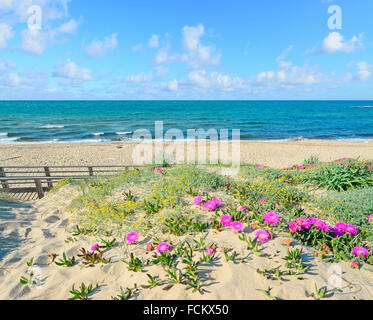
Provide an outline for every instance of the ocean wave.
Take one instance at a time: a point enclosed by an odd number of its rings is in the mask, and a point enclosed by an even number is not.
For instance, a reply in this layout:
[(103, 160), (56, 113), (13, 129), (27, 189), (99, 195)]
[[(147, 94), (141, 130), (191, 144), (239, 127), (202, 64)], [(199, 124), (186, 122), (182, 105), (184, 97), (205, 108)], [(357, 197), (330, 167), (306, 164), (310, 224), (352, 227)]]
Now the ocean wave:
[(38, 128), (40, 129), (52, 129), (59, 128), (63, 128), (66, 126), (62, 125), (49, 124), (45, 125), (42, 126)]
[(126, 131), (124, 132), (117, 132), (114, 134), (119, 135), (128, 135), (133, 133), (130, 131)]
[(6, 132), (4, 133), (0, 133), (0, 137), (7, 137), (8, 135), (8, 133)]
[(373, 106), (352, 106), (352, 108), (373, 108)]
[(101, 136), (105, 134), (106, 133), (100, 132), (98, 133), (93, 133), (90, 135), (95, 136)]

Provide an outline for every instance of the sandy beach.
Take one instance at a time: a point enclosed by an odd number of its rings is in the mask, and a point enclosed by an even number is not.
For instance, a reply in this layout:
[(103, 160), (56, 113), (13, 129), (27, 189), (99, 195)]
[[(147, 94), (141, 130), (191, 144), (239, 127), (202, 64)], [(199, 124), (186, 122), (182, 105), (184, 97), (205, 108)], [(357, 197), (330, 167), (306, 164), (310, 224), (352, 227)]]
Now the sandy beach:
[[(70, 216), (65, 211), (66, 206), (78, 193), (78, 189), (69, 188), (62, 190), (32, 204), (32, 210), (21, 205), (13, 204), (11, 211), (27, 214), (27, 221), (15, 219), (12, 224), (2, 222), (1, 227), (3, 234), (9, 235), (9, 241), (19, 240), (19, 247), (8, 255), (0, 264), (0, 299), (25, 299), (66, 300), (73, 284), (77, 285), (81, 283), (99, 285), (92, 295), (93, 299), (109, 299), (120, 292), (120, 287), (133, 287), (147, 284), (147, 274), (162, 277), (163, 270), (158, 266), (146, 267), (143, 272), (130, 272), (122, 261), (123, 251), (126, 246), (120, 238), (117, 246), (105, 250), (105, 258), (111, 258), (111, 263), (98, 265), (92, 268), (74, 267), (60, 267), (50, 263), (49, 254), (66, 252), (68, 256), (75, 255), (81, 247), (90, 248), (95, 240), (86, 236), (79, 236), (77, 241), (68, 244), (65, 240), (71, 235), (68, 228)], [(312, 249), (294, 241), (290, 248), (303, 248), (303, 258), (310, 271), (299, 279), (295, 277), (284, 277), (279, 280), (271, 280), (258, 273), (257, 269), (271, 269), (282, 265), (281, 259), (286, 253), (287, 248), (282, 242), (289, 237), (279, 236), (261, 247), (262, 257), (248, 256), (245, 244), (239, 240), (235, 232), (228, 229), (221, 232), (213, 231), (208, 232), (205, 242), (213, 242), (226, 247), (234, 247), (241, 258), (247, 256), (247, 262), (227, 262), (221, 254), (214, 262), (201, 268), (205, 291), (203, 294), (195, 293), (181, 285), (176, 285), (168, 291), (163, 290), (164, 285), (151, 289), (140, 290), (133, 298), (142, 300), (183, 299), (193, 300), (218, 299), (240, 299), (261, 300), (267, 298), (260, 290), (271, 288), (270, 295), (278, 298), (296, 300), (313, 299), (305, 297), (305, 292), (315, 292), (315, 284), (320, 288), (328, 285), (328, 280), (332, 285), (335, 270), (341, 272), (343, 292), (329, 292), (325, 298), (334, 300), (373, 299), (373, 266), (365, 266), (360, 270), (353, 270), (346, 261), (331, 265), (316, 257)], [(33, 270), (37, 275), (39, 283), (33, 287), (23, 286), (19, 283), (19, 278), (27, 273), (28, 268), (26, 263), (34, 258)], [(152, 258), (146, 251), (146, 239), (141, 239), (131, 250), (145, 259)], [(165, 235), (169, 243), (176, 242), (176, 237)], [(253, 230), (248, 227), (243, 231), (252, 236)], [(192, 240), (187, 236), (177, 240)]]
[[(82, 190), (75, 186), (67, 185), (38, 201), (20, 202), (1, 202), (0, 209), (2, 218), (0, 222), (1, 240), (6, 254), (0, 262), (0, 299), (67, 299), (73, 285), (77, 286), (81, 283), (99, 285), (91, 294), (93, 299), (109, 299), (117, 295), (122, 287), (146, 286), (149, 274), (162, 278), (162, 268), (157, 265), (145, 267), (143, 272), (129, 272), (122, 260), (123, 254), (128, 248), (124, 239), (117, 239), (116, 246), (104, 250), (105, 258), (110, 259), (111, 263), (98, 265), (92, 268), (83, 268), (79, 257), (75, 267), (59, 267), (50, 261), (49, 254), (66, 252), (68, 256), (76, 256), (80, 248), (89, 248), (96, 242), (102, 242), (102, 238), (94, 238), (82, 235), (76, 237), (72, 236), (71, 214), (67, 209), (72, 200), (81, 194)], [(288, 247), (282, 243), (289, 238), (285, 233), (278, 236), (261, 246), (261, 256), (247, 254), (245, 243), (239, 240), (236, 232), (227, 228), (220, 232), (212, 229), (206, 233), (206, 242), (215, 243), (219, 247), (233, 248), (239, 255), (241, 260), (229, 263), (220, 252), (216, 261), (200, 268), (204, 285), (203, 295), (185, 289), (183, 285), (175, 285), (169, 292), (163, 289), (166, 283), (155, 288), (136, 291), (132, 299), (187, 299), (191, 300), (210, 299), (267, 299), (265, 292), (276, 298), (297, 300), (310, 299), (304, 292), (315, 292), (315, 285), (319, 288), (325, 286), (329, 288), (325, 298), (341, 300), (364, 299), (373, 299), (373, 268), (365, 264), (360, 270), (352, 269), (348, 262), (340, 262), (332, 265), (315, 256), (313, 249), (293, 240), (290, 248), (303, 250), (302, 259), (310, 271), (300, 277), (285, 276), (275, 280), (264, 277), (258, 270), (270, 270), (281, 266)], [(135, 144), (117, 144), (23, 145), (0, 146), (1, 165), (23, 166), (101, 164), (131, 164), (131, 155)], [(283, 168), (298, 164), (312, 155), (317, 155), (321, 161), (330, 161), (342, 157), (359, 157), (363, 159), (373, 158), (373, 143), (325, 141), (274, 142), (264, 141), (241, 142), (241, 161), (254, 164), (258, 163), (276, 168)], [(37, 276), (39, 282), (34, 286), (21, 285), (19, 281), (21, 276), (27, 275), (30, 269), (26, 264), (33, 258), (32, 270)], [(152, 257), (146, 250), (147, 238), (142, 238), (131, 250), (145, 260)], [(341, 272), (343, 291), (330, 290), (330, 285), (334, 270)], [(170, 244), (186, 240), (198, 239), (188, 235), (181, 237), (170, 235), (162, 235)], [(245, 226), (244, 233), (253, 238), (255, 229)]]
[[(4, 166), (16, 166), (91, 165), (114, 165), (133, 164), (132, 153), (137, 144), (130, 143), (102, 143), (100, 144), (50, 144), (16, 145), (0, 145), (0, 164)], [(241, 152), (240, 156), (241, 162), (254, 164), (258, 163), (275, 168), (283, 168), (292, 166), (298, 164), (313, 155), (318, 156), (320, 161), (332, 161), (342, 157), (369, 159), (373, 159), (373, 141), (365, 142), (355, 142), (315, 140), (305, 140), (301, 141), (284, 142), (268, 141), (241, 141)], [(170, 144), (165, 143), (165, 148)]]

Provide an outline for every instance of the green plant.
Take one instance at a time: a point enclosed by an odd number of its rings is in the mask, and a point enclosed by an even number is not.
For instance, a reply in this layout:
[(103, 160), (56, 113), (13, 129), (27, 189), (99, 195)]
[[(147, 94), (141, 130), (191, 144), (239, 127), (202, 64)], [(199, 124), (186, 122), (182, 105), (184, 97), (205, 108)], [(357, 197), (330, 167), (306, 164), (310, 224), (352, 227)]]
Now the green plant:
[[(91, 283), (88, 287), (83, 283), (82, 282), (79, 289), (75, 289), (74, 285), (72, 286), (72, 290), (69, 292), (74, 296), (70, 298), (68, 299), (70, 300), (86, 300), (88, 296), (93, 290), (93, 286)], [(98, 284), (96, 284), (96, 289), (98, 286)]]
[(322, 287), (319, 289), (315, 283), (315, 292), (312, 293), (308, 293), (306, 290), (305, 293), (306, 297), (312, 297), (316, 300), (319, 300), (325, 296), (328, 291), (327, 287)]
[(102, 257), (103, 253), (103, 252), (97, 250), (93, 252), (91, 252), (83, 248), (80, 250), (80, 254), (78, 254), (78, 257), (81, 257), (83, 260), (83, 265), (90, 267), (94, 267), (94, 265), (98, 263), (102, 263), (106, 264), (111, 261), (105, 259)]
[(105, 245), (101, 247), (105, 248), (110, 248), (114, 247), (116, 243), (116, 239), (115, 238), (112, 240), (107, 240), (101, 239), (104, 244)]
[(112, 300), (129, 300), (138, 290), (137, 283), (136, 285), (135, 283), (134, 288), (126, 288), (126, 290), (123, 290), (122, 286), (121, 288), (121, 292), (118, 296), (114, 297), (112, 297)]
[(304, 182), (315, 184), (319, 188), (324, 188), (328, 190), (333, 190), (342, 191), (351, 190), (357, 188), (365, 188), (373, 186), (373, 176), (371, 170), (363, 163), (357, 160), (352, 160), (342, 163), (332, 163), (321, 166), (314, 170), (309, 170), (303, 177)]
[(65, 252), (63, 254), (63, 258), (58, 260), (59, 261), (54, 261), (56, 265), (60, 266), (64, 266), (70, 267), (74, 265), (75, 263), (75, 258), (74, 256), (70, 258), (69, 256), (68, 258)]
[(130, 256), (130, 260), (121, 260), (128, 265), (128, 270), (131, 271), (137, 272), (141, 271), (144, 266), (144, 261), (139, 259), (138, 257), (135, 258), (133, 253), (131, 253)]
[(160, 283), (158, 277), (154, 277), (149, 274), (147, 274), (148, 280), (148, 285), (142, 285), (141, 287), (145, 289), (153, 288), (160, 285)]

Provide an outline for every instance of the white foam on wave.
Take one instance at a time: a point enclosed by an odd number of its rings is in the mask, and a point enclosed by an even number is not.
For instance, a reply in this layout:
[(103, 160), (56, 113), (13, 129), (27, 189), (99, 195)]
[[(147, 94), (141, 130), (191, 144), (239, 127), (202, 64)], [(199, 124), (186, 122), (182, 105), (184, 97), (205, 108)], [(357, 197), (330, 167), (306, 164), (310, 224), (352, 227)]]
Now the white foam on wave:
[(106, 133), (100, 132), (98, 133), (93, 133), (90, 135), (95, 136), (101, 136), (105, 134)]
[(133, 133), (130, 131), (125, 131), (123, 132), (116, 132), (116, 135), (128, 135)]
[(373, 106), (352, 106), (352, 108), (373, 108)]
[(8, 133), (6, 132), (4, 133), (0, 133), (0, 137), (7, 137), (8, 135)]
[(63, 128), (66, 126), (62, 125), (49, 124), (39, 127), (41, 129), (52, 129), (59, 128)]

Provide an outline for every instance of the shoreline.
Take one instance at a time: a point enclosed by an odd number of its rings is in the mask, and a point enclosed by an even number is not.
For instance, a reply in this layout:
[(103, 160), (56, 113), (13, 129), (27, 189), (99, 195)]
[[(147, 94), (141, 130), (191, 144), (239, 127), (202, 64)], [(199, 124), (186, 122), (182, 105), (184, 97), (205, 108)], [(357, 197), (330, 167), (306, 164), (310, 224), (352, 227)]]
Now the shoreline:
[[(129, 165), (133, 164), (132, 155), (134, 148), (140, 144), (134, 143), (112, 142), (114, 143), (98, 143), (64, 144), (0, 145), (0, 166), (48, 166), (77, 165)], [(331, 140), (317, 140), (285, 141), (281, 142), (269, 140), (256, 140), (254, 141), (240, 141), (240, 159), (241, 163), (247, 163), (260, 164), (276, 168), (284, 168), (299, 164), (311, 156), (318, 156), (320, 161), (333, 161), (339, 158), (344, 157), (367, 159), (373, 159), (373, 141), (365, 142), (350, 142)], [(210, 142), (206, 141), (206, 149), (209, 150)], [(164, 147), (166, 148), (172, 144), (165, 142)], [(186, 147), (185, 141), (180, 143)], [(187, 148), (183, 153), (187, 155)], [(232, 141), (228, 144), (231, 148)]]

